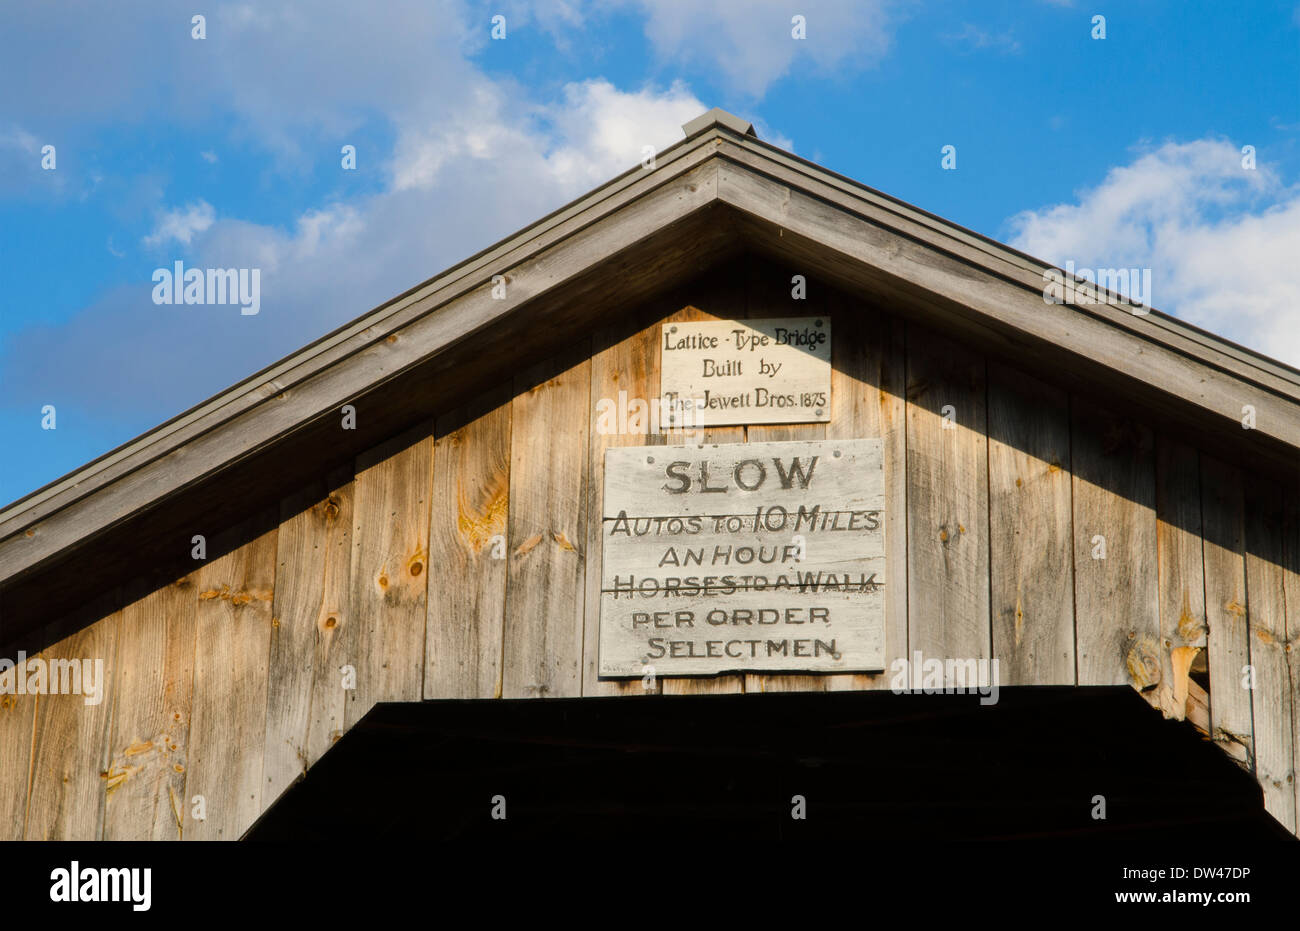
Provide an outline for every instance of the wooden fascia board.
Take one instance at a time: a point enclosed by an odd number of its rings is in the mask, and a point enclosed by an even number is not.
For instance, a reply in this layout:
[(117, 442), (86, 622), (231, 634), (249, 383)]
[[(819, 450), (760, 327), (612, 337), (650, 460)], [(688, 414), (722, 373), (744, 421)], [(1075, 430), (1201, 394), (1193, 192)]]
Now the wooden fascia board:
[[(26, 575), (70, 546), (103, 533), (135, 513), (275, 444), (298, 425), (334, 411), (359, 395), (492, 326), (543, 293), (592, 270), (642, 240), (717, 201), (717, 162), (711, 159), (717, 133), (694, 140), (699, 145), (680, 151), (680, 157), (644, 172), (589, 208), (569, 213), (537, 235), (503, 245), (450, 280), (443, 275), (335, 334), (339, 339), (322, 342), (204, 405), (160, 435), (148, 434), (117, 458), (97, 460), (98, 469), (84, 469), (0, 513), (0, 583)], [(508, 283), (505, 300), (492, 298), (492, 275), (505, 275)]]
[[(727, 138), (718, 148), (719, 155), (745, 167), (900, 233), (944, 251), (1042, 294), (1045, 272), (1056, 267), (755, 139)], [(1108, 292), (1101, 288), (1102, 303), (1078, 306), (1075, 310), (1098, 317), (1143, 339), (1153, 340), (1217, 366), (1239, 378), (1250, 381), (1300, 401), (1300, 370), (1155, 310), (1140, 317), (1103, 301)], [(1099, 288), (1079, 282), (1078, 289), (1097, 297)]]
[[(1261, 432), (1294, 448), (1300, 444), (1299, 390), (1282, 365), (1255, 366), (1248, 351), (1167, 329), (1160, 321), (1101, 305), (1099, 314), (1042, 302), (1042, 263), (752, 139), (716, 128), (660, 153), (654, 171), (634, 170), (336, 331), (134, 441), (0, 511), (0, 583), (49, 560), (64, 547), (97, 535), (141, 508), (152, 505), (274, 444), (297, 425), (328, 413), (361, 393), (500, 321), (512, 311), (568, 279), (591, 271), (629, 244), (714, 202), (808, 238), (842, 259), (926, 289), (986, 326), (1022, 332), (1091, 355), (1099, 344), (1110, 348), (1106, 364), (1162, 392), (1178, 392), (1203, 411), (1238, 420), (1242, 404), (1255, 403)], [(493, 274), (505, 274), (511, 283), (504, 301), (492, 301), (489, 294)]]
[(890, 278), (906, 281), (958, 308), (975, 322), (995, 330), (1017, 332), (1092, 359), (1154, 391), (1176, 395), (1205, 414), (1240, 422), (1244, 405), (1254, 405), (1259, 435), (1294, 448), (1300, 447), (1300, 402), (1267, 374), (1254, 368), (1236, 373), (1222, 358), (1206, 358), (1192, 346), (1173, 346), (1152, 334), (1143, 334), (1072, 306), (1044, 302), (1041, 276), (1034, 284), (990, 271), (985, 262), (973, 263), (958, 243), (937, 243), (932, 236), (922, 240), (901, 230), (886, 217), (872, 216), (868, 204), (854, 211), (729, 158), (719, 168), (719, 199), (741, 212), (812, 241), (844, 261), (858, 263)]

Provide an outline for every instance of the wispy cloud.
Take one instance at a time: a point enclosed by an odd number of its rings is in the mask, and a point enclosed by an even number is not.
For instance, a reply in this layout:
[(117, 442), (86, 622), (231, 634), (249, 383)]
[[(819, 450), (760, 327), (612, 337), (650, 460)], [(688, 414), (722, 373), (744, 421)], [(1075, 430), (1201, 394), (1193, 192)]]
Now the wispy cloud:
[(1078, 193), (1076, 201), (1024, 212), (1010, 219), (1013, 246), (1062, 266), (1068, 259), (1081, 267), (1152, 268), (1153, 306), (1283, 361), (1300, 366), (1300, 330), (1294, 323), (1300, 298), (1300, 187), (1286, 187), (1265, 164), (1254, 170), (1243, 169), (1241, 149), (1223, 139), (1204, 139), (1185, 143), (1170, 142), (1139, 155), (1129, 164), (1111, 169), (1098, 186)]
[(14, 149), (29, 154), (36, 154), (39, 148), (39, 143), (34, 135), (19, 126), (13, 125), (0, 130), (0, 148)]
[[(53, 142), (41, 139), (21, 125), (12, 123), (8, 125), (0, 125), (0, 194), (28, 197), (65, 195), (68, 190), (67, 172), (44, 169), (42, 147)], [(57, 146), (53, 154), (56, 166), (59, 161)]]
[(201, 233), (211, 227), (215, 219), (215, 209), (205, 201), (200, 200), (183, 208), (178, 208), (166, 211), (160, 216), (153, 232), (143, 237), (142, 244), (152, 247), (163, 245), (173, 241), (189, 245), (196, 234)]
[[(660, 57), (702, 63), (718, 71), (732, 88), (756, 98), (761, 97), (773, 83), (790, 72), (801, 59), (823, 75), (871, 68), (887, 52), (903, 5), (893, 0), (857, 0), (851, 4), (836, 0), (809, 0), (792, 5), (784, 0), (634, 0), (647, 17), (645, 32)], [(796, 14), (805, 18), (806, 38), (794, 39), (792, 19)]]
[[(165, 250), (186, 247), (186, 266), (261, 269), (261, 313), (244, 317), (223, 307), (157, 307), (150, 301), (150, 278), (106, 292), (63, 326), (33, 326), (14, 334), (0, 353), (0, 396), (27, 406), (50, 393), (50, 378), (57, 377), (59, 395), (97, 417), (128, 409), (157, 421), (208, 396), (557, 207), (641, 160), (643, 144), (661, 148), (681, 138), (681, 124), (706, 108), (684, 86), (622, 90), (602, 80), (569, 84), (553, 100), (539, 100), (480, 76), (437, 117), (398, 113), (400, 128), (393, 156), (370, 170), (385, 172), (385, 183), (378, 193), (308, 208), (287, 228), (221, 215), (203, 199), (162, 213), (145, 243), (164, 252), (158, 263), (174, 260)], [(54, 377), (46, 360), (54, 354), (67, 363)]]

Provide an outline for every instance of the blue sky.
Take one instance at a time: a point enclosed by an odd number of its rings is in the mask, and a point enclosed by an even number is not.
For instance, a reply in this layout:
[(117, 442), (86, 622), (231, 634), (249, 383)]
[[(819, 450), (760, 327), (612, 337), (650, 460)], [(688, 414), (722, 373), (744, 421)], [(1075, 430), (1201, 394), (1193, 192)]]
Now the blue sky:
[[(1152, 268), (1154, 306), (1293, 364), (1300, 364), (1300, 8), (1292, 2), (959, 3), (730, 0), (497, 3), (213, 2), (191, 12), (166, 2), (29, 2), (0, 7), (0, 368), (0, 505), (20, 497), (158, 424), (636, 164), (646, 143), (662, 148), (681, 138), (680, 124), (713, 105), (755, 121), (760, 136), (876, 188), (1058, 264)], [(154, 304), (152, 273), (179, 260), (189, 267), (259, 267), (262, 305), (255, 316), (231, 306)], [(942, 146), (956, 146), (957, 170), (941, 169)], [(356, 146), (357, 170), (342, 169), (341, 146)], [(806, 16), (806, 40), (790, 37), (793, 14)], [(490, 38), (493, 15), (506, 16), (506, 39)], [(43, 406), (56, 407), (56, 430), (41, 429)], [(204, 13), (206, 38), (193, 38), (192, 13)], [(55, 168), (42, 169), (43, 146), (55, 145)], [(1256, 169), (1242, 167), (1244, 145), (1256, 149)], [(1096, 14), (1105, 15), (1105, 39), (1092, 38)]]

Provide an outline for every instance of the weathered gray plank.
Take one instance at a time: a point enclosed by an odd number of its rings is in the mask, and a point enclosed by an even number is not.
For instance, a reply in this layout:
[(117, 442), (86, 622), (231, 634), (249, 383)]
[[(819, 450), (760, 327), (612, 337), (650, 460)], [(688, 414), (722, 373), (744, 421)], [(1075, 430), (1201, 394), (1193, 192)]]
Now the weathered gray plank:
[(983, 357), (929, 331), (907, 325), (907, 451), (909, 650), (932, 659), (977, 659), (991, 656), (989, 581), (988, 493), (985, 364)]
[(1188, 691), (1188, 672), (1197, 653), (1206, 646), (1205, 586), (1199, 466), (1199, 455), (1196, 449), (1159, 434), (1156, 439), (1157, 497), (1157, 543), (1160, 602), (1160, 637), (1161, 677), (1160, 686), (1148, 693), (1149, 700), (1167, 716), (1180, 720), (1185, 719)]
[(305, 745), (307, 766), (314, 764), (342, 735), (348, 726), (348, 707), (355, 692), (345, 688), (345, 666), (358, 667), (361, 620), (352, 603), (352, 571), (353, 535), (355, 528), (353, 466), (346, 466), (328, 478), (325, 498), (309, 520), (314, 534), (324, 532), (322, 539), (327, 549), (314, 630), (311, 688)]
[(277, 539), (277, 575), (273, 602), (263, 795), (267, 807), (330, 747), (328, 731), (312, 729), (313, 701), (318, 690), (327, 707), (320, 710), (325, 717), (343, 712), (341, 673), (318, 663), (328, 654), (328, 642), (340, 634), (340, 626), (354, 622), (348, 609), (350, 573), (351, 469), (346, 468), (282, 501)]
[(107, 770), (104, 840), (176, 840), (182, 838), (188, 769), (196, 627), (198, 570), (194, 571), (123, 608), (117, 654), (117, 669), (110, 763)]
[(510, 556), (504, 636), (502, 695), (507, 698), (576, 696), (582, 693), (586, 495), (590, 401), (590, 340), (579, 339), (571, 352), (534, 367), (517, 377), (511, 413), (512, 421), (509, 524)]
[(1080, 685), (1130, 684), (1142, 691), (1157, 685), (1161, 674), (1158, 639), (1160, 632), (1156, 534), (1154, 440), (1148, 427), (1116, 416), (1077, 396), (1071, 398), (1077, 678)]
[(998, 658), (1002, 685), (1050, 685), (1075, 683), (1074, 629), (1074, 589), (1070, 472), (1070, 426), (1068, 396), (1063, 391), (1004, 365), (989, 363), (989, 494), (993, 655)]
[[(237, 840), (262, 811), (262, 776), (265, 747), (268, 676), (276, 561), (277, 512), (257, 515), (232, 532), (234, 537), (249, 540), (224, 555), (211, 559), (197, 572), (196, 643), (188, 776), (183, 811), (185, 840)], [(193, 814), (201, 808), (205, 816), (201, 821)]]
[(885, 543), (886, 547), (885, 630), (886, 672), (878, 675), (831, 676), (826, 679), (826, 690), (888, 688), (892, 677), (889, 669), (894, 661), (906, 657), (908, 649), (907, 584), (906, 363), (903, 322), (893, 316), (831, 290), (828, 295), (828, 310), (836, 319), (838, 337), (833, 346), (832, 419), (826, 428), (827, 438), (881, 437), (885, 483)]
[(360, 719), (378, 701), (417, 701), (423, 694), (424, 650), (427, 607), (427, 581), (433, 457), (433, 422), (427, 421), (358, 458), (354, 482), (352, 552), (350, 570), (351, 610), (358, 623), (355, 665), (357, 686), (345, 708), (345, 729)]
[(1252, 476), (1244, 488), (1245, 535), (1245, 566), (1249, 636), (1249, 661), (1254, 671), (1254, 686), (1250, 692), (1255, 758), (1255, 774), (1263, 789), (1266, 809), (1293, 834), (1297, 830), (1291, 683), (1287, 652), (1286, 581), (1286, 557), (1283, 495), (1280, 487)]
[[(605, 450), (618, 447), (664, 445), (665, 435), (652, 429), (651, 412), (659, 420), (659, 328), (651, 323), (646, 328), (620, 339), (621, 330), (609, 326), (594, 333), (591, 365), (590, 416), (586, 493), (587, 515), (582, 695), (651, 694), (660, 692), (658, 677), (629, 680), (600, 680), (599, 675), (601, 585), (604, 572), (601, 520), (605, 479)], [(636, 416), (641, 404), (645, 405), (642, 418)]]
[(19, 840), (23, 838), (31, 775), (31, 757), (38, 697), (30, 694), (18, 695), (12, 693), (0, 696), (0, 841)]
[(1292, 724), (1292, 770), (1296, 777), (1293, 781), (1293, 790), (1296, 794), (1297, 825), (1295, 832), (1300, 837), (1300, 488), (1293, 482), (1284, 486), (1284, 537), (1285, 557), (1284, 576), (1287, 643), (1285, 647), (1291, 684)]
[(32, 782), (24, 836), (30, 840), (100, 840), (102, 836), (111, 713), (114, 700), (114, 677), (121, 613), (113, 613), (50, 647), (39, 655), (49, 665), (56, 661), (102, 661), (101, 696), (98, 704), (87, 704), (85, 694), (42, 694), (38, 696), (32, 767)]
[(485, 396), (480, 403), (439, 421), (434, 457), (434, 486), (431, 536), (428, 593), (425, 687), (425, 698), (492, 698), (501, 696), (502, 643), (509, 548), (508, 532), (511, 389), (508, 383)]
[(1201, 454), (1203, 541), (1205, 572), (1211, 732), (1213, 739), (1247, 770), (1254, 771), (1253, 729), (1250, 692), (1243, 687), (1244, 668), (1250, 663), (1245, 578), (1243, 477), (1241, 471)]

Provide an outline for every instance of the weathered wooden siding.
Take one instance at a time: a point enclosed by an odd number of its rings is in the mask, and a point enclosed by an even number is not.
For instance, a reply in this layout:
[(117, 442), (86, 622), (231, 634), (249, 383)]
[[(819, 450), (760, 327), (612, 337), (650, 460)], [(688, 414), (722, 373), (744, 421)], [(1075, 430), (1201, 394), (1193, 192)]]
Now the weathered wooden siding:
[(1071, 503), (1069, 403), (1066, 392), (1003, 365), (990, 364), (988, 383), (988, 463), (990, 543), (990, 597), (993, 655), (998, 656), (1002, 684), (1062, 684), (1075, 682), (1073, 528)]
[(426, 646), (425, 698), (500, 698), (502, 689), (501, 643), (503, 634), (508, 560), (507, 534), (512, 386), (505, 385), (474, 408), (459, 410), (440, 419), (435, 447)]
[(264, 808), (262, 787), (267, 721), (271, 636), (275, 621), (272, 615), (278, 528), (273, 519), (249, 519), (254, 540), (206, 563), (197, 573), (197, 618), (187, 790), (193, 806), (183, 825), (186, 839), (236, 839)]
[(705, 432), (706, 444), (870, 435), (884, 438), (889, 559), (885, 610), (888, 657), (998, 658), (1002, 684), (1132, 684), (1167, 714), (1180, 718), (1197, 686), (1188, 677), (1208, 656), (1209, 720), (1214, 739), (1260, 779), (1270, 812), (1296, 829), (1297, 697), (1300, 692), (1300, 523), (1295, 490), (1264, 483), (1115, 410), (1052, 385), (1051, 375), (993, 360), (868, 302), (809, 283), (806, 301), (791, 299), (791, 269), (749, 257), (693, 285), (629, 310), (634, 326), (612, 320), (560, 356), (508, 374), (477, 402), (415, 427), (284, 501), (278, 514), (251, 517), (238, 546), (43, 651), (43, 656), (104, 657), (108, 676), (100, 705), (85, 705), (79, 696), (13, 696), (0, 703), (0, 821), (8, 838), (235, 838), (377, 700), (624, 695), (889, 687), (892, 675), (764, 675), (600, 681), (597, 672), (603, 454), (610, 446), (697, 442), (684, 434), (609, 433), (599, 425), (599, 402), (657, 398), (659, 327), (694, 319), (829, 314), (834, 326), (832, 421), (825, 425), (722, 427)]

